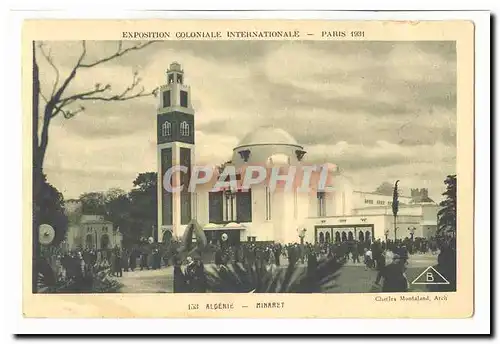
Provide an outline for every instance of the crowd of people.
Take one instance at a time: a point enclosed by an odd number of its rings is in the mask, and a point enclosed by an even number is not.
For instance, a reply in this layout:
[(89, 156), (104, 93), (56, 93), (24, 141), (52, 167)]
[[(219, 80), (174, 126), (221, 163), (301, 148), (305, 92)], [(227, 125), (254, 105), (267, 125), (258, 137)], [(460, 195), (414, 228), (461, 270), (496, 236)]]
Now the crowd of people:
[(398, 241), (353, 241), (318, 243), (295, 243), (283, 244), (271, 242), (246, 242), (231, 246), (219, 242), (206, 248), (204, 255), (182, 259), (174, 252), (170, 252), (160, 245), (156, 244), (131, 248), (115, 248), (106, 250), (82, 249), (58, 254), (55, 261), (57, 279), (78, 279), (99, 271), (108, 271), (112, 276), (122, 277), (124, 271), (159, 269), (172, 263), (174, 267), (174, 292), (204, 292), (206, 283), (204, 263), (213, 263), (216, 269), (227, 269), (228, 265), (238, 263), (248, 265), (265, 266), (267, 270), (277, 270), (283, 265), (305, 264), (310, 268), (314, 268), (320, 259), (328, 258), (343, 263), (363, 264), (365, 268), (378, 271), (376, 286), (383, 280), (382, 291), (405, 291), (403, 282), (404, 270), (410, 255), (418, 253), (438, 252), (437, 243), (434, 239), (417, 238), (410, 240), (406, 238)]
[(106, 270), (113, 276), (118, 277), (122, 277), (124, 271), (133, 271), (137, 269), (143, 270), (156, 269), (160, 269), (162, 264), (163, 259), (165, 265), (169, 265), (162, 256), (158, 247), (148, 248), (136, 248), (128, 249), (115, 247), (111, 249), (104, 249), (98, 250), (90, 248), (76, 250), (65, 252), (58, 252), (58, 254), (52, 257), (52, 264), (55, 268), (57, 280), (76, 279), (84, 277), (96, 272)]
[[(298, 262), (304, 264), (312, 252), (317, 257), (328, 257), (347, 262), (351, 261), (354, 263), (366, 262), (370, 266), (376, 267), (381, 253), (387, 251), (396, 252), (402, 256), (407, 257), (411, 254), (432, 252), (434, 255), (438, 250), (437, 245), (434, 239), (416, 238), (412, 240), (406, 239), (393, 241), (391, 240), (386, 241), (377, 240), (372, 242), (348, 241), (332, 243), (316, 243), (314, 244), (307, 242), (303, 244), (295, 243), (283, 244), (270, 242), (268, 243), (242, 243), (237, 246), (225, 247), (219, 243), (215, 248), (213, 261), (205, 261), (205, 263), (212, 262), (219, 266), (229, 263), (252, 263), (273, 264), (279, 267), (282, 263), (282, 258), (286, 259), (290, 265)], [(366, 258), (368, 254), (372, 258), (373, 262)]]
[(204, 263), (214, 263), (216, 270), (227, 269), (228, 265), (241, 263), (247, 265), (265, 266), (269, 270), (278, 269), (281, 265), (300, 264), (306, 264), (308, 268), (314, 268), (319, 260), (324, 258), (333, 259), (343, 263), (349, 262), (363, 264), (366, 270), (374, 270), (378, 272), (374, 285), (381, 287), (382, 291), (407, 291), (408, 285), (405, 272), (409, 257), (413, 254), (430, 252), (435, 255), (438, 250), (435, 239), (416, 238), (412, 240), (406, 238), (401, 240), (388, 240), (387, 242), (380, 240), (360, 242), (356, 241), (348, 241), (333, 243), (295, 243), (283, 244), (270, 242), (266, 243), (242, 243), (236, 246), (226, 246), (222, 243), (218, 243), (214, 248), (213, 257), (205, 260), (200, 257), (186, 257), (184, 270), (180, 258), (175, 258), (174, 267), (174, 292), (205, 292), (205, 280)]

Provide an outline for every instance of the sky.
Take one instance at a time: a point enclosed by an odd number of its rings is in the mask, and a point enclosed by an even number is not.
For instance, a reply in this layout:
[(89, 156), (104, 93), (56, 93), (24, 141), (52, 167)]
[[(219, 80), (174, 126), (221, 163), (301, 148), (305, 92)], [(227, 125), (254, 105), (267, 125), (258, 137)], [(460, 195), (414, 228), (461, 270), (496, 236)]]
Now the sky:
[[(233, 147), (249, 132), (261, 126), (274, 126), (286, 130), (305, 148), (307, 161), (314, 163), (330, 162), (338, 165), (351, 180), (356, 190), (373, 191), (384, 181), (393, 182), (399, 178), (402, 192), (409, 195), (409, 188), (428, 188), (430, 197), (439, 200), (444, 189), (443, 182), (447, 175), (456, 173), (456, 51), (454, 42), (294, 41), (167, 41), (159, 42), (93, 68), (79, 71), (65, 95), (93, 89), (96, 83), (111, 85), (111, 92), (120, 93), (132, 82), (134, 72), (138, 72), (143, 86), (149, 90), (166, 83), (166, 69), (174, 60), (181, 64), (185, 74), (184, 83), (190, 85), (195, 117), (196, 160), (198, 164), (218, 164), (230, 159)], [(81, 193), (119, 188), (130, 190), (137, 174), (148, 171), (156, 171), (156, 112), (160, 98), (146, 97), (122, 102), (84, 102), (85, 111), (68, 120), (59, 115), (51, 122), (49, 143), (44, 169), (48, 179), (67, 199), (77, 198)], [(68, 75), (81, 53), (81, 42), (43, 42), (62, 78)], [(85, 62), (91, 62), (115, 52), (118, 42), (88, 42)], [(42, 93), (50, 94), (56, 75), (52, 67), (38, 54)], [(138, 42), (123, 42), (124, 48)]]

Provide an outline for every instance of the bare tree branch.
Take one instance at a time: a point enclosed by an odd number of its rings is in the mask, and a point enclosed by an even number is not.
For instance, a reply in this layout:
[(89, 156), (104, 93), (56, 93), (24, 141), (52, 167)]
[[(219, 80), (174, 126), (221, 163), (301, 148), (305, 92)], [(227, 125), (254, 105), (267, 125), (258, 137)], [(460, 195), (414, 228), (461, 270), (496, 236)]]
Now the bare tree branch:
[(69, 99), (62, 101), (59, 105), (54, 107), (52, 111), (51, 118), (55, 117), (56, 116), (61, 112), (63, 112), (63, 115), (66, 111), (70, 111), (68, 110), (64, 110), (64, 107), (76, 101), (76, 99)]
[(78, 99), (83, 100), (84, 100), (86, 96), (90, 96), (94, 94), (101, 93), (111, 89), (111, 86), (108, 84), (103, 87), (98, 82), (93, 90), (80, 93), (69, 96), (60, 100), (61, 103), (64, 103), (68, 101), (73, 101)]
[(43, 94), (44, 93), (40, 91), (38, 92), (39, 94), (45, 102), (46, 103), (50, 102), (49, 101), (47, 97)]
[(59, 70), (55, 65), (53, 59), (51, 55), (51, 51), (50, 48), (48, 53), (44, 49), (44, 45), (42, 41), (38, 46), (40, 51), (42, 55), (54, 70), (56, 74), (56, 78), (54, 82), (51, 94), (51, 97), (53, 97), (55, 93), (55, 91), (59, 83), (60, 79), (60, 74)]
[[(86, 55), (86, 42), (82, 40), (82, 52), (77, 62), (72, 70), (70, 74), (66, 79), (63, 84), (59, 89), (53, 96), (51, 99), (51, 106), (54, 107), (59, 103), (62, 95), (71, 81), (72, 81), (76, 74), (77, 70), (80, 66), (82, 61)], [(52, 114), (52, 110), (50, 113)], [(49, 105), (48, 103), (47, 106)]]
[(156, 42), (158, 41), (150, 41), (143, 43), (137, 44), (128, 48), (124, 49), (122, 49), (122, 41), (119, 41), (117, 51), (113, 54), (104, 58), (98, 60), (92, 63), (86, 63), (88, 64), (82, 63), (81, 62), (80, 67), (85, 68), (90, 68), (103, 63), (107, 62), (116, 58), (122, 56), (127, 53), (134, 50), (138, 50), (142, 49), (147, 46)]
[[(104, 92), (111, 90), (111, 86), (108, 84), (103, 87), (100, 83), (96, 83), (94, 89), (68, 96), (63, 98), (64, 93), (76, 75), (78, 70), (84, 68), (91, 68), (114, 59), (120, 57), (133, 50), (139, 50), (158, 41), (150, 41), (145, 43), (141, 43), (125, 49), (122, 46), (122, 42), (118, 43), (117, 51), (111, 55), (91, 63), (82, 63), (87, 55), (86, 41), (82, 41), (82, 51), (76, 63), (69, 74), (59, 87), (59, 73), (57, 77), (57, 85), (54, 86), (53, 93), (49, 99), (42, 94), (42, 97), (47, 103), (43, 112), (43, 120), (39, 146), (37, 150), (39, 165), (43, 166), (44, 159), (49, 139), (49, 127), (51, 119), (62, 113), (65, 118), (71, 118), (86, 109), (81, 105), (76, 109), (66, 109), (64, 108), (78, 101), (92, 100), (111, 101), (122, 101), (130, 99), (152, 95), (156, 95), (158, 88), (146, 93), (143, 88), (136, 90), (141, 80), (135, 72), (131, 85), (126, 88), (123, 92), (115, 95), (103, 95)], [(44, 49), (40, 49), (44, 57), (55, 70), (57, 69), (54, 64), (49, 50), (48, 54)]]

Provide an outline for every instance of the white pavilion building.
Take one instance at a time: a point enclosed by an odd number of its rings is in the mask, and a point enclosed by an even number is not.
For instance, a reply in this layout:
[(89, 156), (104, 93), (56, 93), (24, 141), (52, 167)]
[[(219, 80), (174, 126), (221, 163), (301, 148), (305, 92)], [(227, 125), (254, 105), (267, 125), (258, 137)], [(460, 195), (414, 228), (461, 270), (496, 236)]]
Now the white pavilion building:
[[(167, 235), (181, 236), (191, 219), (195, 219), (203, 227), (208, 239), (214, 241), (220, 240), (221, 234), (226, 233), (232, 242), (276, 242), (287, 243), (300, 241), (302, 235), (304, 241), (313, 243), (351, 240), (400, 239), (407, 237), (429, 237), (435, 234), (437, 221), (437, 204), (428, 198), (426, 189), (413, 189), (411, 197), (401, 196), (395, 232), (392, 210), (392, 195), (388, 195), (359, 191), (343, 173), (333, 164), (325, 161), (334, 190), (327, 192), (313, 188), (308, 192), (299, 192), (295, 187), (290, 190), (271, 190), (268, 183), (255, 184), (248, 190), (213, 190), (213, 184), (208, 183), (197, 187), (194, 193), (187, 192), (171, 193), (163, 189), (163, 177), (167, 169), (177, 164), (188, 166), (188, 173), (177, 173), (177, 185), (188, 184), (192, 168), (195, 164), (195, 112), (191, 105), (190, 88), (183, 84), (183, 72), (179, 64), (173, 63), (167, 73), (168, 83), (159, 89), (163, 92), (158, 110), (158, 229), (158, 241), (165, 240)], [(234, 148), (230, 164), (237, 170), (253, 165), (269, 168), (278, 166), (285, 170), (291, 167), (299, 168), (308, 165), (306, 148), (285, 131), (275, 127), (253, 128)]]

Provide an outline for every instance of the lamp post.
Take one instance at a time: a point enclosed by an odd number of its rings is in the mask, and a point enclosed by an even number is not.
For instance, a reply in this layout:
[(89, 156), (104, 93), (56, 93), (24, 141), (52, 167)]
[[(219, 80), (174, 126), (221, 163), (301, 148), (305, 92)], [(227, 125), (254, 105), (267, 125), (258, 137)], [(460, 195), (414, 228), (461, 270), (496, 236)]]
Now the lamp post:
[(410, 233), (410, 237), (411, 241), (414, 241), (414, 234), (416, 230), (417, 229), (413, 226), (412, 226), (408, 228), (408, 230)]
[(304, 252), (304, 240), (305, 234), (307, 230), (304, 228), (303, 228), (299, 230), (299, 235), (298, 233), (300, 240), (300, 251), (301, 261), (303, 265), (305, 261)]
[(414, 234), (416, 230), (417, 229), (413, 226), (412, 226), (408, 228), (408, 229), (410, 233), (410, 240), (411, 238), (410, 246), (409, 251), (410, 249), (410, 254), (413, 254), (414, 238)]
[(303, 245), (304, 243), (305, 234), (307, 230), (304, 228), (303, 228), (299, 230), (299, 234), (298, 235), (300, 239), (300, 244)]

